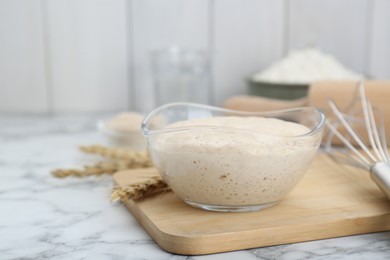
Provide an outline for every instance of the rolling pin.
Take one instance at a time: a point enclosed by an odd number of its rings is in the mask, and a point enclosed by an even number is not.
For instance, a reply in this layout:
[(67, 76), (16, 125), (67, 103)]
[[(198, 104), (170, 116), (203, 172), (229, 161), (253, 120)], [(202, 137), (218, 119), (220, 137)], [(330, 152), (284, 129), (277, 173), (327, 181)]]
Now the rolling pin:
[[(329, 109), (327, 102), (327, 97), (332, 98), (339, 107), (341, 111), (344, 111), (354, 98), (356, 91), (357, 82), (349, 81), (323, 81), (312, 83), (309, 88), (308, 97), (294, 100), (285, 100), (275, 99), (257, 96), (237, 96), (229, 98), (223, 103), (223, 107), (230, 109), (245, 111), (256, 112), (279, 110), (307, 106), (312, 106), (317, 107), (323, 110), (328, 118), (331, 118), (332, 114)], [(390, 81), (365, 81), (366, 93), (368, 99), (374, 107), (381, 109), (384, 115), (386, 138), (390, 146)], [(335, 139), (334, 144), (340, 144), (342, 143), (336, 140)]]
[[(327, 97), (333, 99), (340, 109), (343, 112), (353, 100), (354, 96), (355, 96), (357, 83), (349, 81), (324, 81), (322, 82), (316, 82), (310, 85), (308, 96), (308, 105), (320, 108), (325, 112), (327, 118), (331, 118), (332, 114), (327, 103)], [(372, 106), (380, 109), (383, 112), (385, 124), (384, 122), (386, 137), (389, 145), (390, 139), (390, 81), (365, 81), (365, 86), (367, 99), (371, 102)]]
[[(308, 94), (308, 104), (311, 106), (315, 106), (324, 110), (328, 110), (327, 97), (332, 98), (339, 106), (342, 110), (346, 108), (352, 101), (356, 92), (357, 83), (350, 81), (322, 81), (311, 84)], [(390, 114), (390, 81), (365, 81), (366, 94), (372, 105), (377, 107), (381, 109), (386, 114)]]
[(243, 96), (235, 96), (228, 99), (223, 102), (223, 107), (229, 109), (245, 111), (254, 112), (258, 112), (278, 110), (307, 106), (308, 102), (307, 98), (302, 98), (294, 100), (284, 100), (255, 96), (241, 95)]

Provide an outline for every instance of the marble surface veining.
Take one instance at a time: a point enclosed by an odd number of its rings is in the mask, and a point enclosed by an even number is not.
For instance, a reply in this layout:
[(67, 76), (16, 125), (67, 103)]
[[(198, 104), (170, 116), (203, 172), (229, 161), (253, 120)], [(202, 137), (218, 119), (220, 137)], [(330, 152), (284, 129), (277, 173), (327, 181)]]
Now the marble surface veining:
[(79, 145), (105, 142), (96, 130), (96, 121), (104, 115), (88, 115), (44, 116), (0, 116), (0, 259), (173, 259), (355, 259), (390, 259), (390, 232), (385, 232), (262, 248), (202, 256), (184, 256), (171, 254), (161, 250), (126, 209), (120, 204), (110, 204), (109, 199), (112, 184), (111, 176), (98, 177), (57, 179), (49, 175), (53, 168), (78, 166), (96, 161), (95, 157), (82, 154), (75, 148)]

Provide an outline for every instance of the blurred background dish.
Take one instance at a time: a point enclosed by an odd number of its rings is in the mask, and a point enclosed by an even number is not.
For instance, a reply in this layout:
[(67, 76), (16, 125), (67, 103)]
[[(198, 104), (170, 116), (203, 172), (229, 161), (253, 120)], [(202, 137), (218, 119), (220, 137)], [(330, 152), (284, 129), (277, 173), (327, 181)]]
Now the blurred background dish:
[(249, 84), (249, 94), (254, 95), (272, 98), (285, 99), (297, 99), (307, 96), (308, 88), (310, 84), (317, 81), (332, 80), (338, 81), (343, 80), (358, 81), (364, 79), (364, 76), (353, 71), (345, 66), (333, 56), (325, 53), (319, 49), (310, 47), (298, 50), (292, 50), (288, 55), (281, 59), (277, 60), (268, 67), (253, 75), (248, 82)]
[(106, 138), (107, 144), (110, 146), (127, 148), (133, 150), (137, 151), (141, 151), (146, 150), (145, 142), (144, 141), (141, 130), (141, 124), (143, 119), (143, 115), (133, 112), (123, 112), (113, 117), (105, 120), (98, 121), (97, 126), (99, 130)]
[(259, 96), (278, 99), (287, 100), (293, 100), (301, 98), (306, 97), (308, 92), (309, 84), (304, 84), (282, 83), (278, 83), (262, 81), (256, 81), (252, 79), (248, 80), (249, 87), (249, 95)]

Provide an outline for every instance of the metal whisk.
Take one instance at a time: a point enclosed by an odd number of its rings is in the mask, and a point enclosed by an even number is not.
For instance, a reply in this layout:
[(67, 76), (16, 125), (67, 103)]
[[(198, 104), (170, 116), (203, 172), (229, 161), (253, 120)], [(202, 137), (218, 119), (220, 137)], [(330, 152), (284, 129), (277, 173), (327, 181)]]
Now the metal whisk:
[[(346, 163), (368, 170), (372, 179), (387, 197), (390, 201), (390, 157), (388, 151), (385, 135), (383, 116), (380, 111), (376, 111), (377, 116), (374, 115), (374, 110), (366, 96), (364, 84), (359, 82), (359, 84), (355, 98), (345, 114), (341, 112), (333, 100), (329, 99), (328, 104), (335, 117), (335, 120), (328, 119), (326, 123), (329, 130), (328, 137), (325, 143), (325, 150), (336, 160), (343, 163)], [(332, 147), (332, 142), (334, 135), (345, 145), (344, 149)], [(363, 125), (365, 125), (363, 132), (368, 140), (369, 145), (364, 141), (362, 133), (357, 131), (353, 126)], [(364, 117), (360, 120), (357, 116), (361, 111)], [(340, 126), (344, 129), (347, 135), (342, 135)], [(352, 142), (358, 145), (360, 149), (355, 148)]]

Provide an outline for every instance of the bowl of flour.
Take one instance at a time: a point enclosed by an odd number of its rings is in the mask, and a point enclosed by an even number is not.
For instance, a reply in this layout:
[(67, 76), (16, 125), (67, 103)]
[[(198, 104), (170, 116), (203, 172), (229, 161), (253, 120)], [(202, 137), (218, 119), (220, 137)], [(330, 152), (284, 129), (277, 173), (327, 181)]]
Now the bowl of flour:
[(346, 67), (332, 55), (326, 54), (315, 48), (304, 48), (306, 49), (292, 51), (285, 57), (275, 62), (265, 69), (255, 74), (248, 79), (249, 93), (252, 95), (288, 100), (301, 98), (306, 96), (308, 91), (309, 85), (313, 82), (327, 80), (346, 80), (359, 81), (365, 78), (363, 76)]
[(281, 111), (262, 113), (252, 113), (229, 110), (203, 105), (187, 103), (172, 103), (158, 108), (147, 115), (142, 124), (142, 130), (147, 143), (150, 156), (157, 170), (176, 195), (190, 205), (207, 210), (235, 212), (255, 211), (275, 205), (287, 195), (302, 178), (316, 154), (321, 140), (325, 117), (321, 111), (310, 107)]

